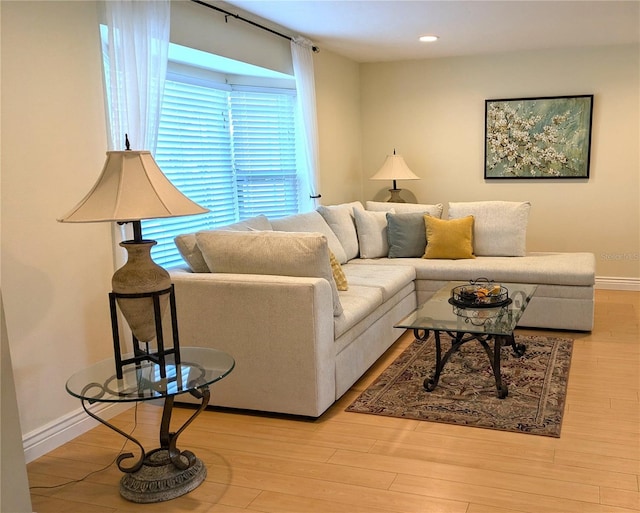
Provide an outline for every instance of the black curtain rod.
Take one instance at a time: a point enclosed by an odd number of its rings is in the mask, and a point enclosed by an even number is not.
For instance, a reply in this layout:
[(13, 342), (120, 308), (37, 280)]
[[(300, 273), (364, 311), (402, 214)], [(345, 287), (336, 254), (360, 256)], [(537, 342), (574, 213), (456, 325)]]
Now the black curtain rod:
[[(200, 0), (190, 0), (193, 2), (225, 14), (225, 22), (227, 22), (229, 16), (247, 23), (261, 29), (288, 40), (292, 42), (293, 38), (250, 20), (243, 17), (237, 14), (232, 13), (227, 11), (223, 9), (207, 3)], [(316, 46), (312, 46), (312, 51), (317, 53), (321, 50)]]

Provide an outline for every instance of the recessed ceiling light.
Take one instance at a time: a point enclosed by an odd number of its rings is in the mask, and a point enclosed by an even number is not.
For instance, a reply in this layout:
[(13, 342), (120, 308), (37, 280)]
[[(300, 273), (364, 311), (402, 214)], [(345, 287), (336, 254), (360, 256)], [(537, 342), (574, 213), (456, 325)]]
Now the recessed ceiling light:
[(422, 36), (418, 39), (422, 42), (433, 42), (438, 40), (439, 38), (438, 36), (434, 35), (424, 35), (426, 36)]

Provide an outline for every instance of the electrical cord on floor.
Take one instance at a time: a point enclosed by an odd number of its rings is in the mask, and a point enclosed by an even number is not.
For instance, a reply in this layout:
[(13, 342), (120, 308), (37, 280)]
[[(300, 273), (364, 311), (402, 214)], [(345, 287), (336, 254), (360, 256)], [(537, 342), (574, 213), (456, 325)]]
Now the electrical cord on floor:
[[(98, 473), (102, 472), (106, 470), (114, 464), (117, 460), (119, 455), (123, 452), (124, 448), (128, 442), (128, 440), (125, 440), (122, 446), (113, 460), (108, 464), (102, 468), (92, 471), (81, 478), (68, 481), (60, 484), (48, 486), (30, 486), (28, 490), (45, 489), (53, 489), (62, 487), (70, 484), (82, 482), (91, 476)], [(137, 427), (137, 423), (138, 403), (136, 403), (134, 409), (134, 425), (129, 435), (132, 435)]]

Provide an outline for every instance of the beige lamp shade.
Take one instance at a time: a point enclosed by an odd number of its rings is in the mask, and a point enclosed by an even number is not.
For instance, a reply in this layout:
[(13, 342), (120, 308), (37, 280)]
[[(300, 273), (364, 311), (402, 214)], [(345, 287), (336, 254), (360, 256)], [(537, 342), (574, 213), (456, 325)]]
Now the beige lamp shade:
[(397, 155), (394, 151), (394, 155), (388, 155), (383, 165), (377, 173), (370, 178), (373, 180), (416, 180), (420, 178), (411, 171), (401, 155)]
[(147, 219), (173, 217), (205, 213), (209, 210), (202, 207), (185, 196), (169, 181), (159, 168), (149, 151), (124, 150), (126, 151), (108, 151), (106, 161), (100, 177), (86, 196), (68, 213), (57, 220), (61, 222), (90, 222), (113, 221), (123, 222)]

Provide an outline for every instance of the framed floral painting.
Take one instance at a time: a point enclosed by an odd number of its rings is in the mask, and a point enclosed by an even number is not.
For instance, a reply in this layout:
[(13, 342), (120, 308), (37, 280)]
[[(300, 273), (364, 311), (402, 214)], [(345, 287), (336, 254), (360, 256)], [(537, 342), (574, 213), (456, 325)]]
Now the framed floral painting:
[(591, 135), (593, 103), (593, 95), (578, 95), (552, 97), (485, 100), (485, 179), (510, 179), (589, 178)]

